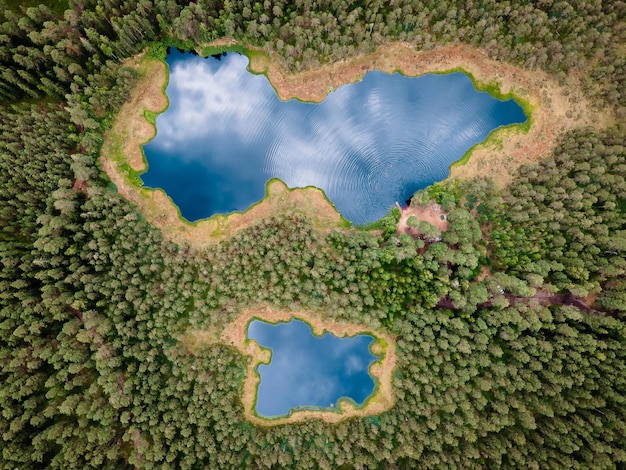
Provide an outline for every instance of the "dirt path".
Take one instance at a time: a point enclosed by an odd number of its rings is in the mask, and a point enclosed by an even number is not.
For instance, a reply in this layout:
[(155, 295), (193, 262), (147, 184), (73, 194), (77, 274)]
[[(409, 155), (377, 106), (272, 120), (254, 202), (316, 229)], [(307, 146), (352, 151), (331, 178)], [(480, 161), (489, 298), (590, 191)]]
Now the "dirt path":
[[(606, 317), (611, 316), (606, 312), (597, 310), (588, 305), (583, 298), (572, 294), (552, 294), (542, 291), (538, 291), (532, 298), (542, 304), (551, 305), (570, 305), (591, 315), (602, 316)], [(518, 300), (524, 299), (522, 297)]]
[[(572, 306), (591, 315), (606, 317), (611, 317), (609, 313), (595, 309), (588, 305), (583, 298), (572, 294), (553, 294), (543, 291), (538, 291), (531, 297), (527, 297), (515, 296), (511, 294), (504, 294), (504, 296), (509, 302), (512, 305), (518, 302), (528, 302), (534, 300), (541, 304), (546, 306), (555, 305), (567, 305)], [(446, 296), (439, 300), (436, 306), (442, 308), (455, 309), (453, 302)], [(492, 300), (477, 305), (482, 308), (492, 306)]]

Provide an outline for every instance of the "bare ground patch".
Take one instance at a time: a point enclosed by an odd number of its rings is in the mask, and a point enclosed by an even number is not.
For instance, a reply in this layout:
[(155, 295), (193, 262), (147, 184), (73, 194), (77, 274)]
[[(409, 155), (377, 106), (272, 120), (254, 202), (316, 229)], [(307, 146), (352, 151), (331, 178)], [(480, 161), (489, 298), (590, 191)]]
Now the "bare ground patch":
[(416, 229), (408, 226), (407, 221), (409, 217), (414, 216), (419, 220), (428, 222), (439, 229), (440, 233), (448, 230), (449, 223), (447, 219), (447, 213), (443, 211), (439, 205), (433, 202), (432, 202), (426, 207), (414, 207), (410, 206), (405, 208), (401, 208), (401, 216), (397, 226), (397, 234), (406, 233), (413, 236), (417, 234)]
[[(202, 330), (190, 331), (182, 341), (190, 351), (198, 350), (205, 344), (219, 343), (234, 346), (249, 358), (242, 398), (246, 418), (256, 424), (266, 426), (297, 422), (313, 418), (321, 419), (328, 422), (336, 422), (355, 416), (377, 415), (391, 408), (395, 402), (392, 386), (392, 376), (397, 360), (393, 339), (388, 335), (378, 331), (373, 332), (366, 327), (323, 319), (320, 315), (310, 311), (292, 311), (280, 310), (265, 305), (244, 310), (233, 322), (227, 325), (221, 333)], [(254, 368), (260, 363), (267, 363), (269, 359), (268, 351), (261, 349), (256, 342), (247, 339), (246, 332), (248, 323), (256, 318), (273, 323), (289, 320), (294, 317), (302, 320), (311, 325), (314, 334), (319, 335), (329, 332), (339, 337), (352, 336), (363, 333), (372, 334), (377, 339), (372, 348), (374, 353), (384, 357), (370, 366), (370, 373), (377, 383), (375, 393), (365, 404), (364, 408), (357, 408), (345, 401), (340, 401), (338, 411), (296, 411), (287, 417), (278, 419), (263, 419), (254, 412), (254, 405), (259, 378)]]

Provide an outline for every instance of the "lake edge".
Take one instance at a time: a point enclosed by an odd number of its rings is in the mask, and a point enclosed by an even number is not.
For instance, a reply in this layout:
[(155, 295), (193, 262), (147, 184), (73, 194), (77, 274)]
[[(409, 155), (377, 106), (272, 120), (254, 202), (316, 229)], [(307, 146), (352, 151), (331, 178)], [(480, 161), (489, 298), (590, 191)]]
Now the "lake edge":
[[(325, 318), (319, 313), (305, 310), (295, 311), (279, 310), (266, 305), (241, 311), (235, 320), (228, 324), (219, 336), (219, 343), (235, 347), (244, 355), (253, 358), (248, 363), (244, 380), (242, 399), (246, 418), (253, 423), (264, 426), (298, 422), (314, 418), (321, 419), (328, 422), (338, 422), (351, 417), (360, 417), (379, 414), (391, 408), (396, 403), (392, 387), (392, 379), (397, 360), (395, 343), (392, 337), (379, 329), (343, 322), (338, 322)], [(379, 357), (368, 367), (368, 372), (374, 381), (374, 390), (360, 407), (353, 406), (345, 400), (339, 400), (338, 406), (334, 409), (291, 411), (289, 415), (271, 418), (256, 414), (255, 408), (257, 391), (260, 378), (256, 368), (262, 363), (269, 360), (267, 348), (262, 348), (253, 340), (247, 337), (248, 324), (255, 319), (270, 323), (289, 322), (293, 317), (308, 324), (313, 334), (318, 336), (328, 332), (340, 338), (366, 334), (375, 338), (370, 347), (371, 354)]]
[[(495, 140), (500, 135), (509, 139), (516, 138), (515, 147), (521, 151), (528, 150), (519, 143), (529, 141), (528, 146), (552, 147), (558, 135), (545, 135), (542, 129), (545, 119), (553, 107), (552, 101), (542, 96), (540, 84), (528, 83), (538, 72), (525, 70), (511, 65), (496, 62), (470, 46), (448, 46), (437, 48), (432, 51), (416, 51), (405, 43), (393, 43), (380, 48), (375, 53), (320, 67), (335, 68), (356, 66), (360, 63), (367, 63), (363, 67), (375, 67), (380, 56), (389, 53), (392, 63), (404, 61), (412, 64), (419, 57), (436, 57), (436, 59), (413, 64), (415, 69), (422, 70), (415, 76), (460, 66), (480, 83), (483, 76), (492, 72), (500, 82), (502, 92), (513, 93), (519, 100), (525, 100), (531, 105), (534, 112), (528, 119), (538, 117), (528, 133), (518, 138), (516, 133), (512, 136), (509, 127), (495, 129), (478, 148), (473, 148), (472, 157), (477, 153), (486, 154), (488, 159), (500, 159), (501, 149), (485, 149), (488, 140)], [(104, 150), (108, 148), (112, 137), (120, 133), (115, 124), (119, 121), (116, 117), (103, 146), (100, 159), (102, 166), (122, 195), (139, 205), (142, 212), (150, 222), (160, 228), (166, 237), (176, 243), (183, 242), (197, 248), (202, 248), (216, 243), (250, 224), (245, 221), (232, 224), (228, 221), (206, 219), (190, 224), (179, 217), (173, 205), (163, 192), (136, 188), (120, 168), (118, 162), (110, 161)], [(284, 88), (290, 89), (288, 85), (277, 83), (274, 79), (278, 71), (280, 76), (293, 82), (304, 74), (324, 75), (317, 70), (296, 74), (288, 74), (264, 52), (255, 50), (254, 61), (250, 66), (252, 73), (265, 73), (281, 98), (285, 100)], [(496, 165), (508, 173), (528, 159), (516, 159), (507, 155), (507, 165)], [(141, 111), (143, 121), (147, 123), (143, 110), (160, 111), (135, 98), (133, 105)], [(150, 87), (150, 81), (140, 79), (131, 94), (135, 96), (145, 91), (144, 87)], [(466, 165), (451, 167), (451, 178), (459, 177), (459, 167), (463, 172), (474, 171)], [(161, 62), (145, 55), (142, 57), (134, 56), (131, 66), (138, 68), (137, 61)], [(152, 133), (143, 139), (139, 135), (135, 140), (137, 149), (153, 135), (155, 127), (151, 126)], [(507, 180), (496, 179), (497, 184), (506, 184)], [(322, 221), (318, 226), (324, 227), (329, 221)], [(520, 73), (528, 75), (524, 80), (519, 78)], [(335, 73), (334, 77), (340, 77), (342, 73)], [(392, 70), (402, 70), (395, 65)], [(307, 199), (308, 195), (302, 194), (302, 199)], [(298, 192), (311, 191), (297, 189)], [(311, 215), (318, 215), (319, 210)], [(554, 88), (560, 88), (554, 83)], [(323, 93), (329, 93), (327, 88)], [(228, 216), (233, 218), (236, 214)]]
[[(506, 128), (527, 131), (530, 124), (528, 104), (511, 92), (501, 92), (495, 83), (479, 83), (471, 73), (460, 67), (419, 75), (409, 75), (399, 70), (391, 71), (381, 70), (368, 71), (355, 82), (346, 83), (320, 97), (321, 101), (304, 99), (300, 97), (283, 101), (267, 73), (252, 72), (251, 61), (258, 55), (239, 52), (224, 52), (205, 57), (194, 52), (168, 48), (163, 60), (166, 65), (168, 74), (167, 99), (175, 103), (184, 102), (186, 94), (180, 93), (181, 75), (186, 76), (184, 84), (193, 82), (194, 78), (184, 74), (185, 66), (180, 64), (189, 64), (199, 76), (210, 75), (198, 83), (209, 82), (218, 76), (222, 67), (241, 78), (244, 88), (256, 88), (262, 82), (262, 89), (247, 98), (246, 102), (254, 102), (257, 96), (267, 100), (267, 109), (279, 115), (295, 102), (298, 106), (316, 103), (322, 107), (313, 106), (316, 111), (326, 116), (336, 92), (350, 88), (350, 95), (371, 89), (372, 80), (379, 80), (374, 91), (390, 89), (384, 85), (402, 80), (402, 90), (421, 90), (422, 96), (439, 96), (430, 109), (439, 109), (437, 103), (444, 107), (449, 106), (448, 96), (452, 96), (463, 86), (469, 103), (482, 102), (475, 116), (476, 124), (483, 126), (484, 132), (477, 132), (475, 136), (459, 139), (460, 148), (448, 148), (445, 143), (449, 140), (430, 140), (424, 137), (417, 137), (418, 142), (424, 139), (425, 144), (402, 154), (405, 166), (417, 164), (419, 168), (407, 173), (390, 183), (405, 186), (401, 192), (397, 189), (386, 191), (367, 204), (354, 204), (355, 199), (368, 198), (378, 190), (378, 184), (387, 184), (381, 171), (375, 181), (376, 191), (370, 191), (366, 185), (357, 184), (351, 193), (337, 188), (350, 187), (349, 181), (338, 183), (345, 175), (339, 170), (344, 164), (344, 155), (353, 154), (350, 147), (345, 148), (338, 142), (335, 147), (341, 154), (323, 166), (332, 170), (320, 170), (321, 178), (293, 178), (299, 170), (290, 170), (286, 172), (285, 168), (301, 168), (284, 155), (278, 160), (286, 163), (268, 172), (263, 170), (267, 162), (257, 157), (250, 159), (249, 155), (264, 155), (266, 147), (271, 148), (275, 140), (282, 141), (282, 136), (277, 136), (261, 145), (261, 151), (256, 153), (248, 149), (243, 153), (223, 153), (220, 158), (228, 176), (223, 177), (204, 169), (219, 164), (207, 159), (206, 145), (212, 145), (212, 141), (182, 151), (196, 156), (185, 159), (180, 157), (181, 150), (155, 150), (169, 144), (172, 123), (185, 121), (186, 112), (203, 113), (188, 103), (187, 107), (174, 106), (174, 111), (170, 112), (171, 106), (162, 110), (163, 115), (144, 113), (158, 134), (142, 147), (143, 172), (134, 175), (143, 185), (142, 189), (162, 191), (175, 203), (177, 214), (182, 223), (192, 225), (217, 217), (228, 217), (234, 214), (244, 214), (265, 199), (267, 180), (279, 179), (291, 189), (313, 187), (320, 190), (333, 208), (338, 211), (343, 223), (359, 227), (375, 224), (389, 214), (395, 202), (407, 199), (417, 190), (448, 179), (453, 166), (465, 163), (475, 148), (490, 139), (497, 130)], [(396, 161), (382, 149), (377, 149), (374, 160), (347, 159), (348, 164), (381, 166), (389, 159)], [(258, 166), (257, 176), (253, 178), (249, 175), (242, 179), (241, 174), (247, 174), (238, 167), (225, 163), (234, 155), (241, 157), (246, 164), (246, 168)], [(223, 148), (222, 134), (231, 140), (234, 131), (222, 131), (216, 138), (218, 148)], [(238, 91), (225, 84), (215, 85), (227, 87), (222, 91), (227, 97), (238, 96)], [(352, 175), (351, 181), (371, 180), (374, 173)], [(203, 174), (205, 179), (196, 178), (192, 186), (198, 189), (191, 190), (188, 181), (191, 174)], [(294, 120), (298, 120), (307, 108), (300, 107)], [(250, 122), (236, 122), (246, 128), (256, 128)], [(223, 185), (222, 190), (207, 190), (216, 183)], [(459, 105), (455, 104), (451, 120), (459, 117), (457, 110)], [(431, 147), (442, 149), (440, 153), (421, 150)], [(446, 119), (445, 114), (434, 113), (437, 120)], [(446, 128), (446, 124), (440, 123), (440, 127), (433, 129), (431, 133), (437, 133), (439, 128)], [(432, 155), (439, 155), (440, 162), (431, 161)], [(189, 172), (190, 162), (199, 167)], [(435, 170), (425, 170), (420, 165), (432, 166)], [(373, 136), (373, 130), (367, 128), (367, 123), (363, 129)], [(210, 127), (206, 113), (202, 122)], [(160, 130), (156, 128), (157, 115), (160, 119)], [(408, 159), (415, 152), (422, 157)], [(191, 193), (204, 203), (199, 204), (196, 197), (189, 199)], [(405, 122), (405, 116), (399, 115), (400, 122)], [(242, 191), (242, 185), (253, 190)], [(237, 128), (233, 122), (229, 129)], [(316, 145), (324, 139), (318, 137)], [(271, 127), (264, 123), (262, 129)], [(200, 127), (198, 135), (204, 135)], [(204, 67), (210, 68), (210, 72), (205, 71)], [(175, 183), (186, 180), (185, 184)], [(386, 102), (393, 99), (388, 96)], [(507, 113), (501, 113), (506, 107)], [(387, 144), (393, 146), (393, 141)]]
[[(260, 418), (267, 420), (272, 420), (284, 418), (288, 418), (294, 414), (306, 411), (316, 411), (326, 413), (344, 413), (347, 409), (362, 410), (366, 408), (370, 399), (376, 394), (379, 388), (379, 379), (371, 370), (375, 364), (382, 365), (385, 353), (389, 346), (370, 330), (356, 333), (349, 333), (339, 336), (325, 328), (319, 335), (314, 331), (313, 326), (304, 318), (293, 316), (287, 320), (270, 321), (257, 317), (252, 317), (246, 324), (245, 331), (246, 343), (251, 342), (255, 343), (254, 348), (258, 348), (261, 354), (254, 368), (254, 372), (256, 376), (256, 390), (253, 405), (254, 413)], [(273, 348), (268, 346), (262, 346), (257, 339), (250, 337), (249, 326), (256, 321), (273, 326), (288, 325), (295, 321), (299, 321), (308, 327), (310, 334), (316, 339), (320, 340), (328, 334), (339, 340), (347, 340), (362, 337), (372, 338), (367, 348), (368, 353), (373, 356), (367, 367), (367, 374), (372, 381), (372, 390), (359, 405), (354, 398), (344, 395), (339, 395), (330, 406), (302, 405), (291, 407), (287, 413), (276, 415), (264, 415), (256, 411), (258, 402), (259, 389), (262, 379), (259, 369), (261, 365), (271, 366), (275, 352)]]

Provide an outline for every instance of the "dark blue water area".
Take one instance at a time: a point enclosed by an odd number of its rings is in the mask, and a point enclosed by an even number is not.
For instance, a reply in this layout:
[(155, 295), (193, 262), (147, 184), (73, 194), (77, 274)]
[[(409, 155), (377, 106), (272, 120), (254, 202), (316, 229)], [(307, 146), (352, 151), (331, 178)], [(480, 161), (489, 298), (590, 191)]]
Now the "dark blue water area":
[(340, 398), (349, 398), (359, 406), (373, 393), (375, 384), (368, 371), (371, 363), (378, 358), (370, 352), (369, 347), (374, 340), (372, 336), (363, 334), (345, 338), (339, 338), (329, 333), (317, 338), (307, 323), (293, 318), (290, 322), (273, 324), (257, 320), (250, 322), (247, 333), (248, 338), (255, 340), (261, 347), (271, 349), (272, 355), (269, 365), (262, 364), (258, 366), (260, 381), (258, 388), (255, 412), (260, 415), (273, 418), (287, 415), (290, 411), (297, 408), (314, 409), (333, 409)]
[(477, 92), (469, 77), (462, 73), (423, 76), (415, 78), (375, 71), (367, 73), (360, 82), (338, 87), (320, 104), (279, 100), (267, 77), (247, 72), (248, 58), (235, 53), (206, 58), (173, 50), (168, 56), (169, 82), (166, 91), (171, 105), (156, 120), (157, 136), (144, 147), (149, 169), (141, 178), (147, 187), (163, 189), (179, 208), (183, 217), (190, 221), (247, 209), (264, 197), (266, 181), (278, 177), (291, 188), (314, 186), (322, 189), (344, 217), (358, 225), (380, 219), (397, 201), (404, 202), (416, 191), (448, 176), (448, 167), (475, 144), (484, 140), (494, 128), (527, 121), (523, 111), (513, 100), (500, 101), (485, 92)]

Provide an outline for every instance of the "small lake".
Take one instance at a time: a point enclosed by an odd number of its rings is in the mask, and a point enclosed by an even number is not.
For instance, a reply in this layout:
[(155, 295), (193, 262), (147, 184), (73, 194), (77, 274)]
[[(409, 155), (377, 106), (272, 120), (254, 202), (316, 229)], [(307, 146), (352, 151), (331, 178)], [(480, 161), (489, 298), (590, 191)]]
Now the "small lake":
[(278, 177), (291, 188), (313, 186), (322, 189), (344, 217), (357, 224), (375, 221), (387, 213), (396, 201), (403, 203), (416, 191), (448, 176), (449, 166), (497, 127), (526, 122), (523, 110), (513, 100), (501, 101), (484, 92), (478, 92), (467, 75), (460, 73), (429, 75), (413, 78), (375, 71), (367, 73), (361, 82), (344, 85), (333, 91), (320, 104), (279, 100), (267, 77), (247, 72), (248, 58), (235, 53), (206, 58), (174, 50), (168, 53), (169, 81), (166, 90), (170, 105), (156, 120), (157, 136), (144, 147), (149, 170), (141, 176), (146, 187), (163, 189), (179, 208), (183, 217), (190, 221), (247, 209), (264, 197), (266, 181)]
[(375, 385), (368, 368), (377, 357), (370, 352), (369, 348), (374, 340), (372, 336), (363, 334), (345, 338), (339, 338), (329, 333), (316, 338), (308, 324), (300, 320), (293, 319), (287, 322), (273, 324), (258, 320), (248, 323), (247, 337), (254, 340), (263, 348), (271, 348), (272, 356), (269, 365), (259, 364), (258, 371), (260, 377), (255, 408), (256, 413), (262, 416), (273, 418), (287, 415), (292, 409), (336, 409), (339, 398), (348, 398), (360, 406), (373, 393)]

